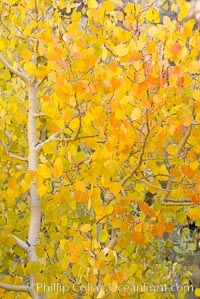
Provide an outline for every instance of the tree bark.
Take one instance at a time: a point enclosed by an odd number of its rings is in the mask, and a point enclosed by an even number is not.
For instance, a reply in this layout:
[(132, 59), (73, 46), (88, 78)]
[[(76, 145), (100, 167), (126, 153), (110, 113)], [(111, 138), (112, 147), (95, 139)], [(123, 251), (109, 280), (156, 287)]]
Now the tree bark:
[[(28, 116), (28, 142), (29, 146), (28, 165), (28, 170), (31, 171), (36, 172), (38, 164), (38, 153), (35, 148), (37, 142), (36, 131), (36, 115), (38, 111), (37, 92), (37, 86), (31, 85), (28, 88), (29, 113)], [(39, 243), (40, 237), (40, 222), (41, 218), (40, 203), (40, 199), (37, 193), (37, 183), (35, 178), (33, 182), (32, 186), (29, 191), (30, 193), (30, 221), (29, 230), (28, 241), (31, 246), (34, 246)], [(37, 259), (35, 256), (34, 260)]]

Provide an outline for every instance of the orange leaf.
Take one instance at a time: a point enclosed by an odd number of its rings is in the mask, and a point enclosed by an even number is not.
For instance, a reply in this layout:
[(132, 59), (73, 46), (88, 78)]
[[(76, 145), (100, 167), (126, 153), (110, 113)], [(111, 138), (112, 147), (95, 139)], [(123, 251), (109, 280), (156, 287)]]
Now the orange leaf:
[(48, 95), (43, 95), (42, 99), (45, 101), (50, 101), (50, 96)]
[(120, 128), (121, 124), (121, 121), (117, 119), (116, 119), (114, 115), (113, 114), (110, 118), (110, 122), (113, 127), (116, 128)]
[(53, 174), (54, 176), (58, 178), (59, 177), (62, 175), (63, 171), (63, 162), (61, 158), (57, 158), (54, 163)]
[(148, 79), (147, 77), (148, 83), (150, 83), (152, 85), (157, 85), (158, 79), (151, 75), (148, 75)]
[(79, 257), (77, 253), (78, 252), (71, 252), (71, 257), (70, 255), (69, 261), (72, 263), (77, 263), (79, 261)]
[(139, 61), (141, 58), (141, 54), (142, 53), (137, 52), (133, 53), (130, 57), (130, 60), (135, 61)]
[(166, 230), (166, 225), (161, 223), (157, 223), (159, 224), (155, 224), (153, 228), (152, 233), (156, 236), (162, 236), (163, 234)]
[(112, 182), (111, 184), (110, 182), (109, 188), (111, 193), (118, 194), (120, 192), (121, 188), (122, 188), (121, 183), (116, 182)]
[(185, 165), (184, 164), (181, 168), (181, 169), (183, 173), (186, 177), (192, 178), (194, 174), (194, 172), (189, 166)]
[(76, 191), (74, 193), (75, 198), (77, 202), (84, 202), (88, 200), (88, 194), (86, 192)]
[(148, 89), (148, 82), (146, 81), (144, 81), (138, 84), (138, 88), (137, 92), (140, 94), (146, 90)]
[(141, 211), (148, 215), (149, 215), (151, 210), (148, 204), (145, 202), (141, 200), (139, 202), (139, 207)]
[(140, 210), (151, 217), (156, 217), (154, 210), (153, 212), (152, 210), (149, 206), (148, 204), (141, 200), (139, 202), (139, 206)]
[(145, 238), (143, 233), (139, 232), (134, 232), (131, 237), (131, 238), (135, 243), (139, 244), (143, 244), (145, 242)]
[(65, 69), (66, 69), (68, 65), (67, 64), (65, 60), (60, 60), (59, 62), (60, 66), (61, 66)]
[(167, 222), (166, 224), (165, 222), (165, 231), (168, 232), (172, 232), (174, 228), (174, 226), (171, 222)]
[(16, 179), (12, 178), (9, 178), (8, 181), (8, 187), (12, 189), (13, 187), (13, 189), (17, 186), (17, 182)]
[(122, 284), (124, 280), (124, 273), (123, 275), (122, 271), (120, 271), (116, 272), (113, 276), (114, 281), (115, 280), (120, 284)]
[(171, 46), (171, 52), (174, 54), (178, 54), (179, 53), (181, 49), (181, 45), (177, 43), (175, 43), (175, 44)]
[(121, 86), (121, 82), (117, 77), (113, 77), (110, 81), (113, 88), (116, 89)]
[(115, 205), (114, 210), (114, 214), (117, 215), (115, 214), (122, 215), (126, 212), (126, 207), (125, 207), (121, 205)]
[(64, 200), (64, 196), (61, 194), (58, 193), (53, 196), (54, 200), (58, 202), (62, 202)]

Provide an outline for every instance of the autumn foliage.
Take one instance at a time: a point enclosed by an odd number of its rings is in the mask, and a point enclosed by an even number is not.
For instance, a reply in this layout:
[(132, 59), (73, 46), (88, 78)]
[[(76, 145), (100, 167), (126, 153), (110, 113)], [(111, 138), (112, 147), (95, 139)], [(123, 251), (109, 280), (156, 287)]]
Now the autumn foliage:
[[(189, 271), (184, 266), (184, 251), (190, 252), (190, 239), (186, 237), (177, 241), (170, 237), (186, 225), (188, 220), (196, 221), (196, 226), (200, 226), (200, 173), (199, 166), (200, 144), (199, 132), (200, 118), (200, 66), (199, 55), (200, 41), (199, 28), (194, 19), (184, 21), (190, 5), (181, 0), (173, 3), (173, 8), (177, 13), (177, 20), (171, 20), (167, 15), (160, 20), (159, 10), (151, 0), (144, 5), (129, 3), (123, 5), (123, 1), (103, 1), (99, 4), (94, 0), (89, 0), (82, 10), (76, 8), (73, 1), (9, 1), (0, 3), (0, 69), (1, 91), (0, 159), (1, 171), (0, 178), (1, 231), (0, 235), (1, 283), (19, 285), (27, 284), (28, 276), (34, 277), (34, 283), (49, 284), (59, 282), (70, 287), (70, 291), (64, 295), (57, 292), (52, 293), (42, 290), (46, 298), (129, 298), (129, 292), (109, 288), (118, 285), (169, 284), (173, 284), (175, 277), (182, 284), (189, 284)], [(29, 231), (30, 191), (34, 186), (40, 202), (41, 212), (40, 240), (33, 245), (38, 260), (29, 260), (26, 253), (16, 240), (15, 236), (26, 242)], [(29, 124), (31, 107), (30, 102), (30, 88), (35, 90), (38, 111), (34, 111), (36, 144), (30, 147)], [(142, 292), (130, 298), (175, 298), (173, 293), (149, 294)], [(30, 150), (38, 154), (35, 168), (30, 166)], [(0, 294), (2, 298), (14, 298), (15, 294), (2, 288)], [(89, 284), (97, 287), (81, 292), (78, 286)], [(175, 250), (175, 261), (165, 258)], [(28, 298), (29, 294), (20, 292), (18, 298)], [(195, 235), (192, 251), (196, 249), (198, 241)], [(181, 291), (178, 295), (183, 299), (186, 292)], [(71, 287), (77, 283), (76, 291)]]

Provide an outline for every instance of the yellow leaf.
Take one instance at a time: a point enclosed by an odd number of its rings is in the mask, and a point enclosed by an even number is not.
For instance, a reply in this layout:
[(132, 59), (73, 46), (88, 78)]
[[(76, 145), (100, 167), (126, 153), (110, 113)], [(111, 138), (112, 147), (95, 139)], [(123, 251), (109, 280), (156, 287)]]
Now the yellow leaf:
[(114, 47), (114, 52), (117, 56), (122, 57), (128, 54), (128, 50), (127, 46), (123, 45), (118, 45)]
[(84, 192), (86, 187), (85, 183), (81, 181), (77, 181), (76, 183), (75, 181), (74, 187), (76, 191), (79, 191)]
[(199, 101), (200, 97), (200, 90), (193, 90), (192, 95), (192, 96), (195, 100)]
[(108, 14), (114, 9), (114, 3), (110, 1), (104, 1), (103, 3), (103, 7), (105, 10), (107, 15)]
[(200, 297), (200, 288), (196, 288), (195, 291), (195, 295), (198, 297)]
[(30, 36), (32, 31), (32, 26), (26, 26), (24, 32), (23, 30), (23, 35), (26, 36)]
[(89, 224), (85, 224), (81, 226), (80, 229), (81, 232), (87, 232), (91, 230), (91, 225)]
[(39, 196), (43, 196), (47, 191), (47, 189), (45, 185), (42, 185), (37, 188), (37, 192)]
[(43, 178), (48, 179), (46, 178), (51, 178), (51, 174), (50, 169), (46, 164), (41, 164), (38, 166), (37, 173), (43, 177)]
[(156, 37), (158, 35), (159, 31), (159, 29), (155, 26), (151, 26), (148, 31), (148, 32), (151, 38), (152, 37)]
[(11, 247), (17, 243), (15, 238), (13, 236), (9, 236), (6, 241), (6, 245), (10, 247)]
[(121, 109), (117, 109), (115, 112), (115, 118), (118, 119), (122, 119), (124, 116), (124, 111)]
[(98, 4), (96, 0), (88, 0), (88, 6), (90, 9), (94, 9), (98, 7)]
[(198, 161), (194, 161), (189, 164), (191, 165), (189, 165), (192, 170), (197, 170), (199, 165)]
[(151, 22), (158, 23), (160, 22), (160, 17), (158, 12), (159, 11), (154, 8), (150, 9), (148, 9), (146, 15), (146, 20)]
[(5, 45), (3, 41), (1, 39), (0, 44), (0, 50), (3, 50), (5, 47)]
[(108, 56), (109, 53), (107, 49), (105, 48), (107, 47), (103, 47), (102, 54), (102, 60), (106, 60)]
[(39, 66), (35, 73), (36, 77), (39, 78), (44, 78), (47, 74), (48, 71), (46, 66)]
[(29, 170), (24, 179), (24, 180), (21, 181), (21, 184), (23, 192), (25, 192), (31, 187), (33, 180), (35, 176), (35, 172), (31, 170)]
[(72, 267), (72, 273), (74, 276), (75, 277), (79, 276), (80, 274), (80, 268), (81, 266), (77, 264), (74, 264)]
[(105, 229), (103, 229), (100, 233), (99, 238), (100, 242), (104, 242), (103, 243), (107, 241), (108, 237), (108, 231)]
[(55, 161), (53, 171), (53, 175), (58, 178), (59, 177), (62, 175), (63, 171), (63, 162), (61, 158), (57, 158)]
[(34, 74), (36, 70), (36, 65), (34, 63), (30, 62), (26, 62), (24, 65), (24, 69), (26, 73), (27, 72), (29, 74)]
[(133, 109), (131, 116), (131, 118), (133, 121), (138, 119), (140, 117), (141, 111), (139, 108), (134, 108), (136, 109)]
[(190, 64), (188, 66), (188, 72), (191, 74), (200, 73), (200, 61), (196, 61), (198, 60), (190, 62)]
[(64, 239), (61, 239), (59, 242), (59, 247), (62, 249), (64, 249), (66, 244), (68, 243), (68, 240)]
[(143, 298), (146, 299), (156, 299), (155, 295), (148, 292), (149, 293), (145, 293)]
[(180, 223), (184, 223), (186, 220), (186, 213), (184, 212), (180, 212), (176, 213), (176, 220)]
[(181, 22), (184, 18), (188, 16), (189, 6), (190, 4), (185, 1), (184, 0), (184, 5), (181, 5), (179, 6), (180, 12), (178, 15), (178, 21)]
[(70, 128), (73, 130), (77, 130), (79, 126), (79, 119), (77, 118), (76, 118), (72, 119), (72, 121), (70, 123)]
[(54, 154), (56, 151), (57, 142), (54, 140), (53, 141), (45, 143), (43, 146), (43, 150), (44, 154)]
[[(165, 27), (170, 28), (171, 26), (172, 21), (171, 20), (168, 16), (164, 16), (163, 19), (163, 23)], [(166, 10), (169, 8), (164, 8), (164, 7), (162, 8)]]
[(118, 194), (120, 191), (122, 187), (121, 183), (117, 182), (110, 182), (109, 188), (111, 193)]
[(200, 218), (200, 207), (198, 207), (190, 209), (187, 213), (188, 217), (189, 217), (194, 220), (198, 218)]
[(137, 270), (138, 267), (137, 264), (133, 263), (132, 262), (129, 268), (130, 275), (134, 274)]
[(32, 52), (28, 51), (30, 50), (24, 49), (21, 54), (22, 58), (25, 60), (29, 60), (32, 56), (33, 55)]
[(42, 269), (42, 267), (40, 263), (38, 262), (32, 261), (28, 263), (27, 267), (30, 272), (31, 273), (35, 274), (39, 273)]
[(177, 146), (176, 146), (172, 144), (170, 144), (167, 148), (167, 152), (171, 155), (176, 155), (177, 150)]
[[(159, 170), (160, 174), (162, 174), (168, 175), (169, 174), (167, 169), (165, 165), (162, 165), (160, 168), (160, 172)], [(164, 179), (164, 178), (165, 177), (161, 178)]]

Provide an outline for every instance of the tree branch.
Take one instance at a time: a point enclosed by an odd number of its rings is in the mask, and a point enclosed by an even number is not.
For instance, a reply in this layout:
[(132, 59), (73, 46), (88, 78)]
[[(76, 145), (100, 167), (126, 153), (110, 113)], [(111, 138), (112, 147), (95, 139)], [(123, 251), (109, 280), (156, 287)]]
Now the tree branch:
[(76, 141), (77, 140), (91, 138), (100, 136), (97, 134), (94, 135), (92, 135), (80, 136), (72, 138), (55, 138), (55, 140), (60, 141)]
[(26, 83), (28, 83), (30, 78), (24, 73), (23, 73), (19, 71), (15, 68), (11, 66), (7, 60), (1, 55), (3, 54), (0, 54), (0, 61), (5, 65), (3, 66), (7, 67), (10, 72), (14, 74), (20, 78)]
[(173, 190), (165, 189), (163, 188), (152, 184), (146, 180), (141, 178), (138, 178), (134, 176), (132, 177), (137, 181), (138, 181), (142, 182), (151, 187), (161, 191), (167, 191), (171, 192)]
[[(187, 127), (183, 136), (183, 138), (180, 143), (179, 146), (178, 153), (177, 151), (176, 157), (180, 156), (181, 152), (182, 152), (185, 145), (191, 133), (192, 129), (192, 125), (191, 125)], [(167, 200), (167, 196), (168, 197), (171, 191), (170, 190), (172, 189), (173, 181), (174, 183), (173, 177), (171, 174), (167, 184), (166, 189), (166, 190), (161, 198), (161, 202), (164, 204)], [(176, 202), (179, 203), (179, 201)]]
[(1, 142), (2, 145), (5, 149), (7, 154), (12, 158), (17, 159), (23, 161), (28, 161), (28, 158), (26, 157), (22, 157), (14, 154), (10, 152), (7, 146)]
[(16, 236), (12, 234), (12, 235), (15, 239), (16, 240), (18, 245), (23, 249), (26, 251), (28, 251), (29, 247), (27, 243)]
[(122, 183), (122, 188), (126, 183), (135, 173), (139, 168), (141, 165), (143, 161), (143, 158), (145, 150), (147, 139), (148, 139), (149, 131), (147, 131), (147, 133), (145, 137), (143, 142), (142, 149), (141, 149), (139, 157), (138, 162), (134, 169), (123, 179), (121, 183)]
[(177, 201), (175, 202), (165, 201), (167, 202), (162, 202), (163, 205), (168, 206), (190, 206), (194, 207), (196, 206), (200, 206), (200, 202), (199, 204), (194, 204), (191, 202), (181, 202)]
[(117, 237), (115, 236), (113, 236), (110, 241), (107, 247), (112, 250), (113, 250), (116, 245), (117, 241)]
[(150, 3), (152, 4), (146, 7), (142, 10), (141, 9), (140, 14), (145, 12), (151, 8), (156, 2), (155, 0), (154, 2)]
[(29, 292), (29, 286), (23, 285), (16, 285), (8, 284), (0, 282), (0, 288), (2, 288), (9, 291), (14, 291), (25, 292)]
[(56, 140), (60, 133), (61, 132), (57, 132), (55, 133), (54, 133), (47, 139), (40, 143), (34, 146), (36, 147), (34, 147), (35, 151), (37, 151), (39, 153), (41, 151), (44, 144), (53, 141), (51, 140)]
[(108, 248), (111, 250), (113, 250), (116, 245), (117, 241), (117, 238), (114, 227), (112, 230), (112, 234), (111, 239), (107, 247)]

